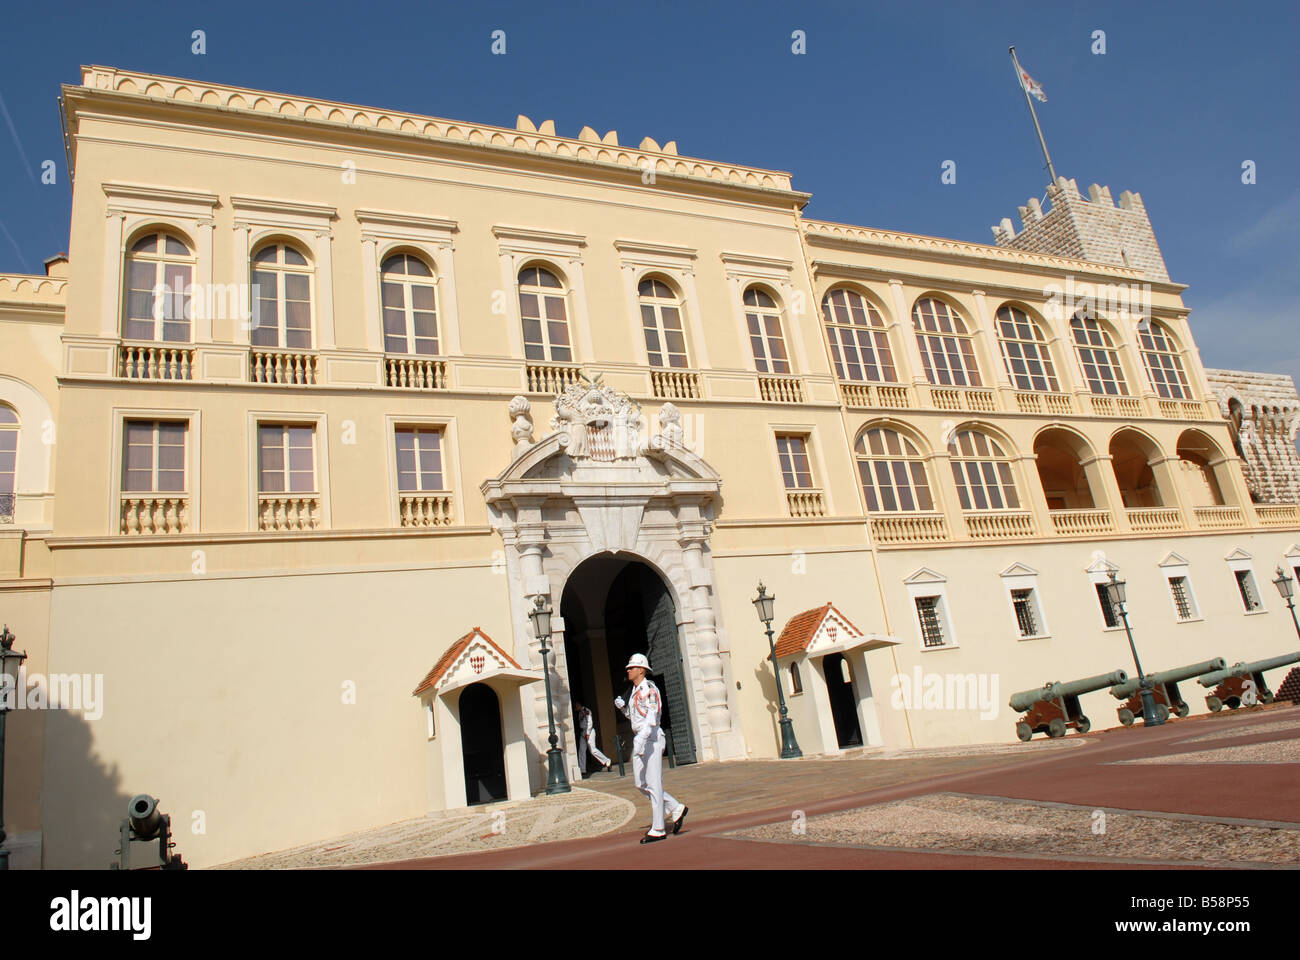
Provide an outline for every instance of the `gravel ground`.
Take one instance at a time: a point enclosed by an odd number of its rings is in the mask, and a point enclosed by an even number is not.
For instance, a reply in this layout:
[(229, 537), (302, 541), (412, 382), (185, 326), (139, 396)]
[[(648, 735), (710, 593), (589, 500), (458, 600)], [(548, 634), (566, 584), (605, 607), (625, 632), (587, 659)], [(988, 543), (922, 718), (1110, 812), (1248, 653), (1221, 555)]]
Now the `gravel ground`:
[(1179, 742), (1180, 743), (1195, 743), (1251, 735), (1258, 733), (1270, 733), (1284, 731), (1295, 731), (1300, 732), (1300, 718), (1292, 718), (1287, 720), (1281, 720), (1221, 730)]
[(620, 828), (630, 820), (636, 808), (627, 800), (576, 786), (570, 794), (550, 797), (542, 795), (524, 802), (499, 804), (473, 814), (416, 818), (330, 840), (223, 864), (214, 869), (290, 869), (352, 866), (396, 861), (414, 858), (476, 852), (544, 842), (594, 836)]
[(1182, 764), (1215, 763), (1276, 764), (1291, 764), (1300, 763), (1300, 738), (1262, 743), (1231, 746), (1186, 753), (1165, 755), (1117, 762), (1117, 764)]
[(1263, 827), (1230, 820), (1212, 821), (1106, 811), (1104, 822), (1089, 807), (1052, 805), (950, 794), (935, 794), (807, 819), (803, 835), (793, 833), (797, 825), (786, 822), (731, 832), (728, 836), (795, 843), (959, 850), (991, 854), (1032, 854), (1040, 856), (1141, 859), (1209, 863), (1300, 864), (1300, 830)]

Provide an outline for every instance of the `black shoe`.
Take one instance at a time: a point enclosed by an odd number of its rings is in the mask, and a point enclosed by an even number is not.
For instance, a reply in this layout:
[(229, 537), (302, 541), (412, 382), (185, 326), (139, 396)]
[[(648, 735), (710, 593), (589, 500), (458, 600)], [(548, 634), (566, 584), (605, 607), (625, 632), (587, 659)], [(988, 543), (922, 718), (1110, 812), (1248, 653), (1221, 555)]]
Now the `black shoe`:
[(673, 823), (672, 833), (676, 835), (679, 831), (689, 810), (688, 806), (683, 805), (683, 808), (681, 813)]
[(648, 832), (641, 838), (640, 843), (644, 844), (656, 842), (664, 840), (667, 838), (667, 834), (659, 835), (654, 835)]

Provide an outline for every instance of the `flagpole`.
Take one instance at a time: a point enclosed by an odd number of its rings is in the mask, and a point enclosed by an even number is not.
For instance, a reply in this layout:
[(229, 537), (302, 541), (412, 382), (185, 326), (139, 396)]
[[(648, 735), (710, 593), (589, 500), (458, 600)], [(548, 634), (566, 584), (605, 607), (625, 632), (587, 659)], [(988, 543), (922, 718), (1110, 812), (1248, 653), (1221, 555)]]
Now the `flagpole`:
[(1016, 56), (1014, 45), (1009, 48), (1018, 83), (1022, 89), (1036, 130), (1051, 179), (1052, 184), (1057, 183), (1057, 177), (1029, 92), (1022, 77), (1023, 71)]

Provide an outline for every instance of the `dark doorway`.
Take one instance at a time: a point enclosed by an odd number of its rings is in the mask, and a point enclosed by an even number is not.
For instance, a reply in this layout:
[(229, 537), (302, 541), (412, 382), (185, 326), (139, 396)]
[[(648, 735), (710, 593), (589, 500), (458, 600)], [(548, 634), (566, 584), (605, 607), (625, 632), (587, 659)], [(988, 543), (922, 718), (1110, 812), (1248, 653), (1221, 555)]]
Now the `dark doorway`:
[(507, 797), (500, 703), (496, 694), (488, 685), (476, 683), (464, 688), (459, 699), (459, 711), (467, 803), (473, 805), (503, 800)]
[(614, 732), (622, 738), (623, 759), (630, 758), (632, 735), (630, 721), (603, 702), (604, 696), (629, 698), (630, 690), (624, 667), (633, 653), (645, 653), (651, 664), (651, 679), (659, 689), (665, 702), (661, 724), (670, 740), (673, 763), (682, 764), (695, 763), (697, 758), (691, 729), (689, 699), (679, 642), (676, 612), (671, 593), (657, 573), (646, 564), (606, 554), (591, 558), (576, 569), (566, 584), (562, 599), (562, 614), (565, 624), (565, 647), (571, 697), (591, 707), (596, 717), (601, 749), (614, 756)]
[(847, 662), (842, 654), (836, 653), (825, 656), (822, 661), (838, 744), (841, 749), (863, 744), (857, 713), (857, 701)]

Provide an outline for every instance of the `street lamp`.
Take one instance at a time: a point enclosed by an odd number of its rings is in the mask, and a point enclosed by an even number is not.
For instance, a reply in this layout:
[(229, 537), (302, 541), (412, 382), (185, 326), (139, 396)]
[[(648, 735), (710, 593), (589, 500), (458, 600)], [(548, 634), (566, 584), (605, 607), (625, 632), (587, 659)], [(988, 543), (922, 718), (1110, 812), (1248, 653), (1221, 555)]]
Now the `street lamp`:
[(1300, 636), (1300, 621), (1297, 617), (1295, 606), (1293, 599), (1295, 590), (1294, 580), (1285, 574), (1281, 566), (1278, 566), (1276, 571), (1278, 576), (1273, 582), (1290, 610), (1298, 636)]
[(779, 702), (780, 724), (782, 744), (781, 758), (799, 758), (803, 756), (795, 737), (792, 722), (789, 718), (784, 696), (779, 669), (776, 658), (771, 624), (774, 617), (774, 595), (768, 595), (761, 580), (758, 589), (758, 596), (752, 601), (760, 619), (764, 623), (771, 653), (770, 658), (773, 664)]
[(0, 692), (0, 870), (8, 870), (9, 856), (3, 845), (6, 837), (3, 825), (4, 744), (5, 740), (5, 716), (8, 710), (9, 697), (21, 695), (18, 684), (20, 666), (28, 656), (25, 652), (16, 652), (11, 649), (17, 637), (8, 630), (7, 623), (0, 632), (0, 669), (2, 673)]
[(1116, 579), (1115, 573), (1111, 571), (1106, 589), (1109, 602), (1118, 610), (1123, 621), (1138, 674), (1144, 726), (1160, 725), (1166, 721), (1157, 715), (1150, 681), (1145, 675), (1140, 664), (1126, 610), (1124, 605), (1126, 598), (1126, 581)]
[(549, 737), (547, 795), (572, 792), (564, 770), (564, 757), (557, 745), (558, 741), (555, 727), (547, 656), (549, 652), (548, 641), (551, 634), (551, 620), (552, 610), (545, 595), (539, 594), (534, 598), (534, 608), (528, 614), (532, 621), (535, 635), (541, 641), (541, 647), (548, 715)]

